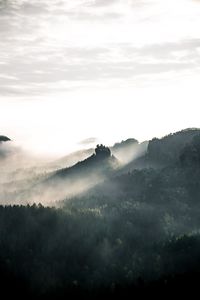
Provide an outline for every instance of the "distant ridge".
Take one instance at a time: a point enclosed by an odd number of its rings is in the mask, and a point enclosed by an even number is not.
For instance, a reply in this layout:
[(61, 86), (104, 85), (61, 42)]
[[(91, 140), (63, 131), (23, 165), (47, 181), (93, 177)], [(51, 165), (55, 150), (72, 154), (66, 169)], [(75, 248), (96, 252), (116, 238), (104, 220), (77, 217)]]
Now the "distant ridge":
[(59, 169), (53, 176), (60, 177), (64, 177), (70, 175), (75, 175), (88, 172), (94, 170), (95, 172), (100, 171), (108, 172), (109, 171), (113, 169), (114, 165), (118, 164), (117, 163), (117, 159), (111, 154), (111, 152), (110, 148), (105, 146), (101, 144), (102, 145), (97, 145), (95, 149), (95, 153), (90, 156), (84, 160), (76, 163), (76, 164), (68, 168)]
[(8, 136), (0, 135), (0, 136), (0, 143), (10, 141), (12, 140), (7, 137)]

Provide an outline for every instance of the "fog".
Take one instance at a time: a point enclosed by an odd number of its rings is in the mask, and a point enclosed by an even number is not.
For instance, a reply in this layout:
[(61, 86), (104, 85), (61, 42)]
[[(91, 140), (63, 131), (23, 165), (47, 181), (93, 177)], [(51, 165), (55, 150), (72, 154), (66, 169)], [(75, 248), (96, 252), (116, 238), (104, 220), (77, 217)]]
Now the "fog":
[[(22, 284), (22, 291), (43, 295), (52, 292), (52, 281), (54, 294), (68, 294), (68, 291), (92, 294), (111, 290), (112, 295), (122, 288), (123, 294), (132, 286), (140, 291), (147, 287), (171, 284), (165, 279), (170, 276), (172, 282), (191, 271), (195, 274), (198, 269), (200, 242), (199, 201), (200, 191), (199, 187), (200, 165), (200, 128), (191, 128), (166, 136), (161, 139), (156, 138), (140, 143), (132, 138), (118, 142), (109, 148), (99, 143), (95, 148), (84, 149), (52, 161), (44, 160), (40, 157), (34, 157), (11, 141), (1, 141), (0, 146), (2, 170), (0, 184), (0, 223), (2, 235), (0, 235), (0, 250), (2, 254), (3, 274), (17, 274), (18, 284)], [(3, 276), (8, 285), (10, 277)], [(27, 283), (27, 275), (31, 283), (31, 289)]]
[(136, 298), (137, 291), (141, 297), (146, 290), (148, 299), (151, 291), (173, 291), (176, 286), (179, 293), (186, 288), (195, 295), (195, 284), (198, 295), (200, 278), (200, 132), (199, 103), (200, 61), (200, 2), (194, 0), (0, 0), (0, 273), (1, 293), (12, 299), (63, 299), (70, 298), (90, 299), (111, 298)]
[(58, 159), (51, 160), (42, 156), (34, 156), (20, 147), (15, 145), (14, 141), (4, 142), (0, 144), (0, 163), (1, 167), (0, 184), (0, 204), (7, 205), (40, 203), (46, 206), (54, 206), (59, 207), (62, 201), (78, 196), (83, 195), (97, 185), (103, 182), (116, 171), (119, 170), (129, 163), (134, 161), (140, 156), (144, 155), (147, 149), (147, 143), (139, 144), (135, 139), (130, 139), (116, 144), (112, 147), (110, 147), (112, 156), (103, 161), (94, 155), (95, 149), (92, 148), (80, 150)]
[[(1, 0), (0, 7), (0, 97), (1, 131), (16, 140), (32, 153), (62, 156), (81, 148), (79, 142), (89, 137), (96, 137), (102, 143), (108, 145), (132, 136), (141, 141), (148, 140), (156, 136), (160, 137), (164, 135), (188, 127), (200, 127), (198, 111), (199, 101), (198, 95), (199, 83), (199, 32), (200, 22), (199, 18), (200, 8), (199, 1), (185, 0), (168, 1), (154, 0), (137, 1), (127, 0), (102, 1), (83, 0), (53, 1), (22, 0)], [(181, 113), (178, 113), (181, 105)]]

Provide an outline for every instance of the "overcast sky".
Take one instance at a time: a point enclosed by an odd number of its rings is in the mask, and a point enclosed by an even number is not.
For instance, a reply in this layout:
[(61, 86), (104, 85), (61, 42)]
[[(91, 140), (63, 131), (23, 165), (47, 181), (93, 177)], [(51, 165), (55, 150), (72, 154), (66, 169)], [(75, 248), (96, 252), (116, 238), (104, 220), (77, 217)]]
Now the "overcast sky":
[(90, 146), (99, 141), (110, 144), (132, 136), (141, 141), (189, 127), (200, 127), (199, 109), (200, 93), (200, 1), (193, 0), (52, 0), (0, 0), (0, 134), (6, 134), (24, 147), (38, 153), (63, 154), (78, 148)]

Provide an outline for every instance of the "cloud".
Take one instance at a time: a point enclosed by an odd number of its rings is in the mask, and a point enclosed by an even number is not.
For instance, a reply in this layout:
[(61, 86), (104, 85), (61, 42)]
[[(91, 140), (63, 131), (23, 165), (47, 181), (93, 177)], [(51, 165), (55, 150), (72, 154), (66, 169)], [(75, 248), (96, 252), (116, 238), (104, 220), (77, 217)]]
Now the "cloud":
[(92, 144), (96, 144), (98, 141), (98, 139), (94, 137), (90, 137), (90, 138), (85, 139), (79, 142), (79, 144), (84, 146), (88, 146)]
[[(159, 74), (173, 71), (178, 72), (185, 70), (194, 70), (199, 68), (199, 60), (200, 39), (187, 39), (176, 43), (153, 44), (141, 47), (135, 47), (128, 44), (111, 45), (113, 47), (87, 47), (89, 48), (77, 47), (55, 48), (43, 50), (42, 43), (34, 47), (34, 42), (28, 46), (28, 52), (25, 54), (26, 48), (21, 53), (16, 51), (15, 56), (7, 58), (1, 66), (1, 74), (0, 79), (1, 93), (6, 94), (20, 94), (24, 92), (24, 94), (30, 93), (34, 95), (56, 88), (56, 84), (58, 84), (57, 89), (63, 86), (66, 90), (74, 86), (79, 86), (81, 82), (118, 79), (122, 80), (132, 79), (143, 76), (150, 76), (153, 74)], [(115, 59), (116, 51), (118, 56), (116, 61)]]
[(94, 1), (89, 1), (88, 5), (90, 6), (99, 7), (111, 5), (117, 3), (115, 2), (119, 2), (119, 0), (92, 0)]
[(133, 52), (139, 52), (141, 56), (148, 56), (156, 58), (167, 59), (169, 58), (176, 59), (176, 54), (177, 54), (184, 51), (185, 55), (181, 55), (181, 58), (183, 62), (189, 61), (192, 58), (198, 62), (199, 60), (199, 55), (200, 43), (200, 38), (192, 38), (190, 39), (186, 39), (175, 42), (159, 43), (150, 45), (143, 47), (137, 49), (129, 47), (126, 48), (127, 53), (131, 54)]
[[(155, 74), (165, 74), (173, 71), (179, 73), (188, 70), (197, 70), (199, 66), (199, 59), (200, 39), (196, 37), (179, 38), (174, 41), (169, 40), (163, 41), (161, 36), (162, 32), (158, 32), (159, 38), (155, 35), (156, 44), (152, 37), (157, 29), (155, 21), (155, 3), (159, 6), (156, 0), (152, 1), (126, 0), (122, 1), (116, 0), (98, 0), (94, 1), (82, 0), (65, 1), (61, 0), (44, 0), (40, 1), (32, 0), (26, 1), (10, 0), (0, 2), (1, 6), (0, 31), (0, 93), (4, 95), (26, 94), (36, 95), (54, 90), (69, 89), (90, 83), (93, 85), (103, 80), (108, 82), (116, 79), (122, 82), (139, 78), (150, 78)], [(140, 7), (152, 4), (148, 9)], [(156, 10), (157, 17), (162, 10)]]
[[(115, 12), (108, 12), (104, 13), (100, 12), (93, 13), (95, 12), (90, 12), (84, 11), (86, 12), (81, 11), (83, 12), (74, 12), (64, 13), (65, 17), (66, 15), (70, 18), (74, 20), (80, 21), (84, 21), (91, 22), (91, 21), (95, 22), (99, 22), (103, 20), (106, 21), (118, 19), (122, 17), (123, 16), (119, 13)], [(62, 11), (59, 13), (63, 15), (63, 11)]]

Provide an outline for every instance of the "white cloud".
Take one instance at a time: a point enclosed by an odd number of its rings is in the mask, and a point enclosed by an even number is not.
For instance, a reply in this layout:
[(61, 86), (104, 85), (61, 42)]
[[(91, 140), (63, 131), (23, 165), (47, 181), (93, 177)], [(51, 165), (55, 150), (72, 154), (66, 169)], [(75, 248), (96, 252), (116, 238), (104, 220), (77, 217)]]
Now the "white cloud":
[[(158, 119), (145, 129), (149, 132), (148, 137), (153, 132), (160, 134), (173, 128), (193, 126), (197, 126), (197, 119), (191, 115), (186, 117), (188, 99), (194, 97), (195, 104), (198, 93), (198, 81), (200, 61), (200, 36), (199, 32), (200, 24), (200, 5), (197, 1), (185, 0), (148, 0), (144, 1), (136, 0), (50, 0), (9, 0), (1, 2), (0, 17), (0, 112), (7, 107), (1, 123), (2, 128), (13, 127), (18, 131), (22, 130), (21, 139), (33, 134), (40, 136), (42, 145), (43, 135), (48, 136), (48, 129), (63, 132), (75, 118), (83, 122), (81, 111), (85, 109), (85, 114), (102, 99), (112, 104), (106, 105), (106, 112), (98, 105), (101, 114), (106, 114), (106, 124), (110, 124), (110, 130), (104, 129), (107, 133), (106, 141), (121, 137), (126, 132), (130, 134), (131, 123), (141, 125), (140, 119), (149, 119), (142, 109), (141, 103), (147, 108), (146, 96), (150, 104), (147, 113), (157, 116), (155, 109), (161, 112), (161, 108), (156, 101), (163, 97), (167, 108), (169, 101), (174, 101), (176, 111), (181, 100), (177, 96), (181, 94), (185, 124), (180, 114), (175, 114), (173, 122), (168, 123), (166, 118)], [(102, 128), (94, 125), (96, 116), (94, 107), (92, 109), (92, 120), (90, 115), (80, 131), (78, 125), (74, 134), (69, 136), (72, 144), (89, 136), (103, 136)], [(59, 117), (55, 116), (56, 129), (50, 125), (58, 102), (63, 121)], [(38, 126), (34, 126), (35, 119), (30, 116), (33, 111), (40, 111), (44, 112), (39, 117)], [(134, 120), (129, 113), (132, 109), (140, 112), (140, 116)], [(116, 101), (122, 106), (114, 116), (112, 107), (116, 105)], [(42, 148), (33, 138), (35, 147), (30, 139), (29, 144), (34, 148)], [(145, 138), (144, 130), (140, 129), (140, 135), (135, 137), (139, 139)], [(66, 120), (63, 111), (73, 111)], [(157, 121), (163, 121), (162, 131), (157, 126)], [(123, 110), (125, 96), (127, 103), (128, 110)], [(117, 125), (120, 115), (123, 111), (122, 121)], [(197, 94), (189, 95), (189, 89)], [(24, 129), (23, 123), (27, 123), (27, 130)], [(51, 115), (45, 114), (45, 110), (49, 110)], [(22, 105), (19, 97), (25, 99)], [(134, 105), (130, 102), (129, 98), (134, 100)], [(112, 114), (112, 123), (108, 120)], [(14, 99), (10, 106), (10, 98)], [(87, 102), (88, 97), (93, 103)], [(126, 122), (129, 116), (131, 122)], [(112, 131), (118, 132), (112, 136)], [(73, 102), (68, 100), (72, 96)]]

